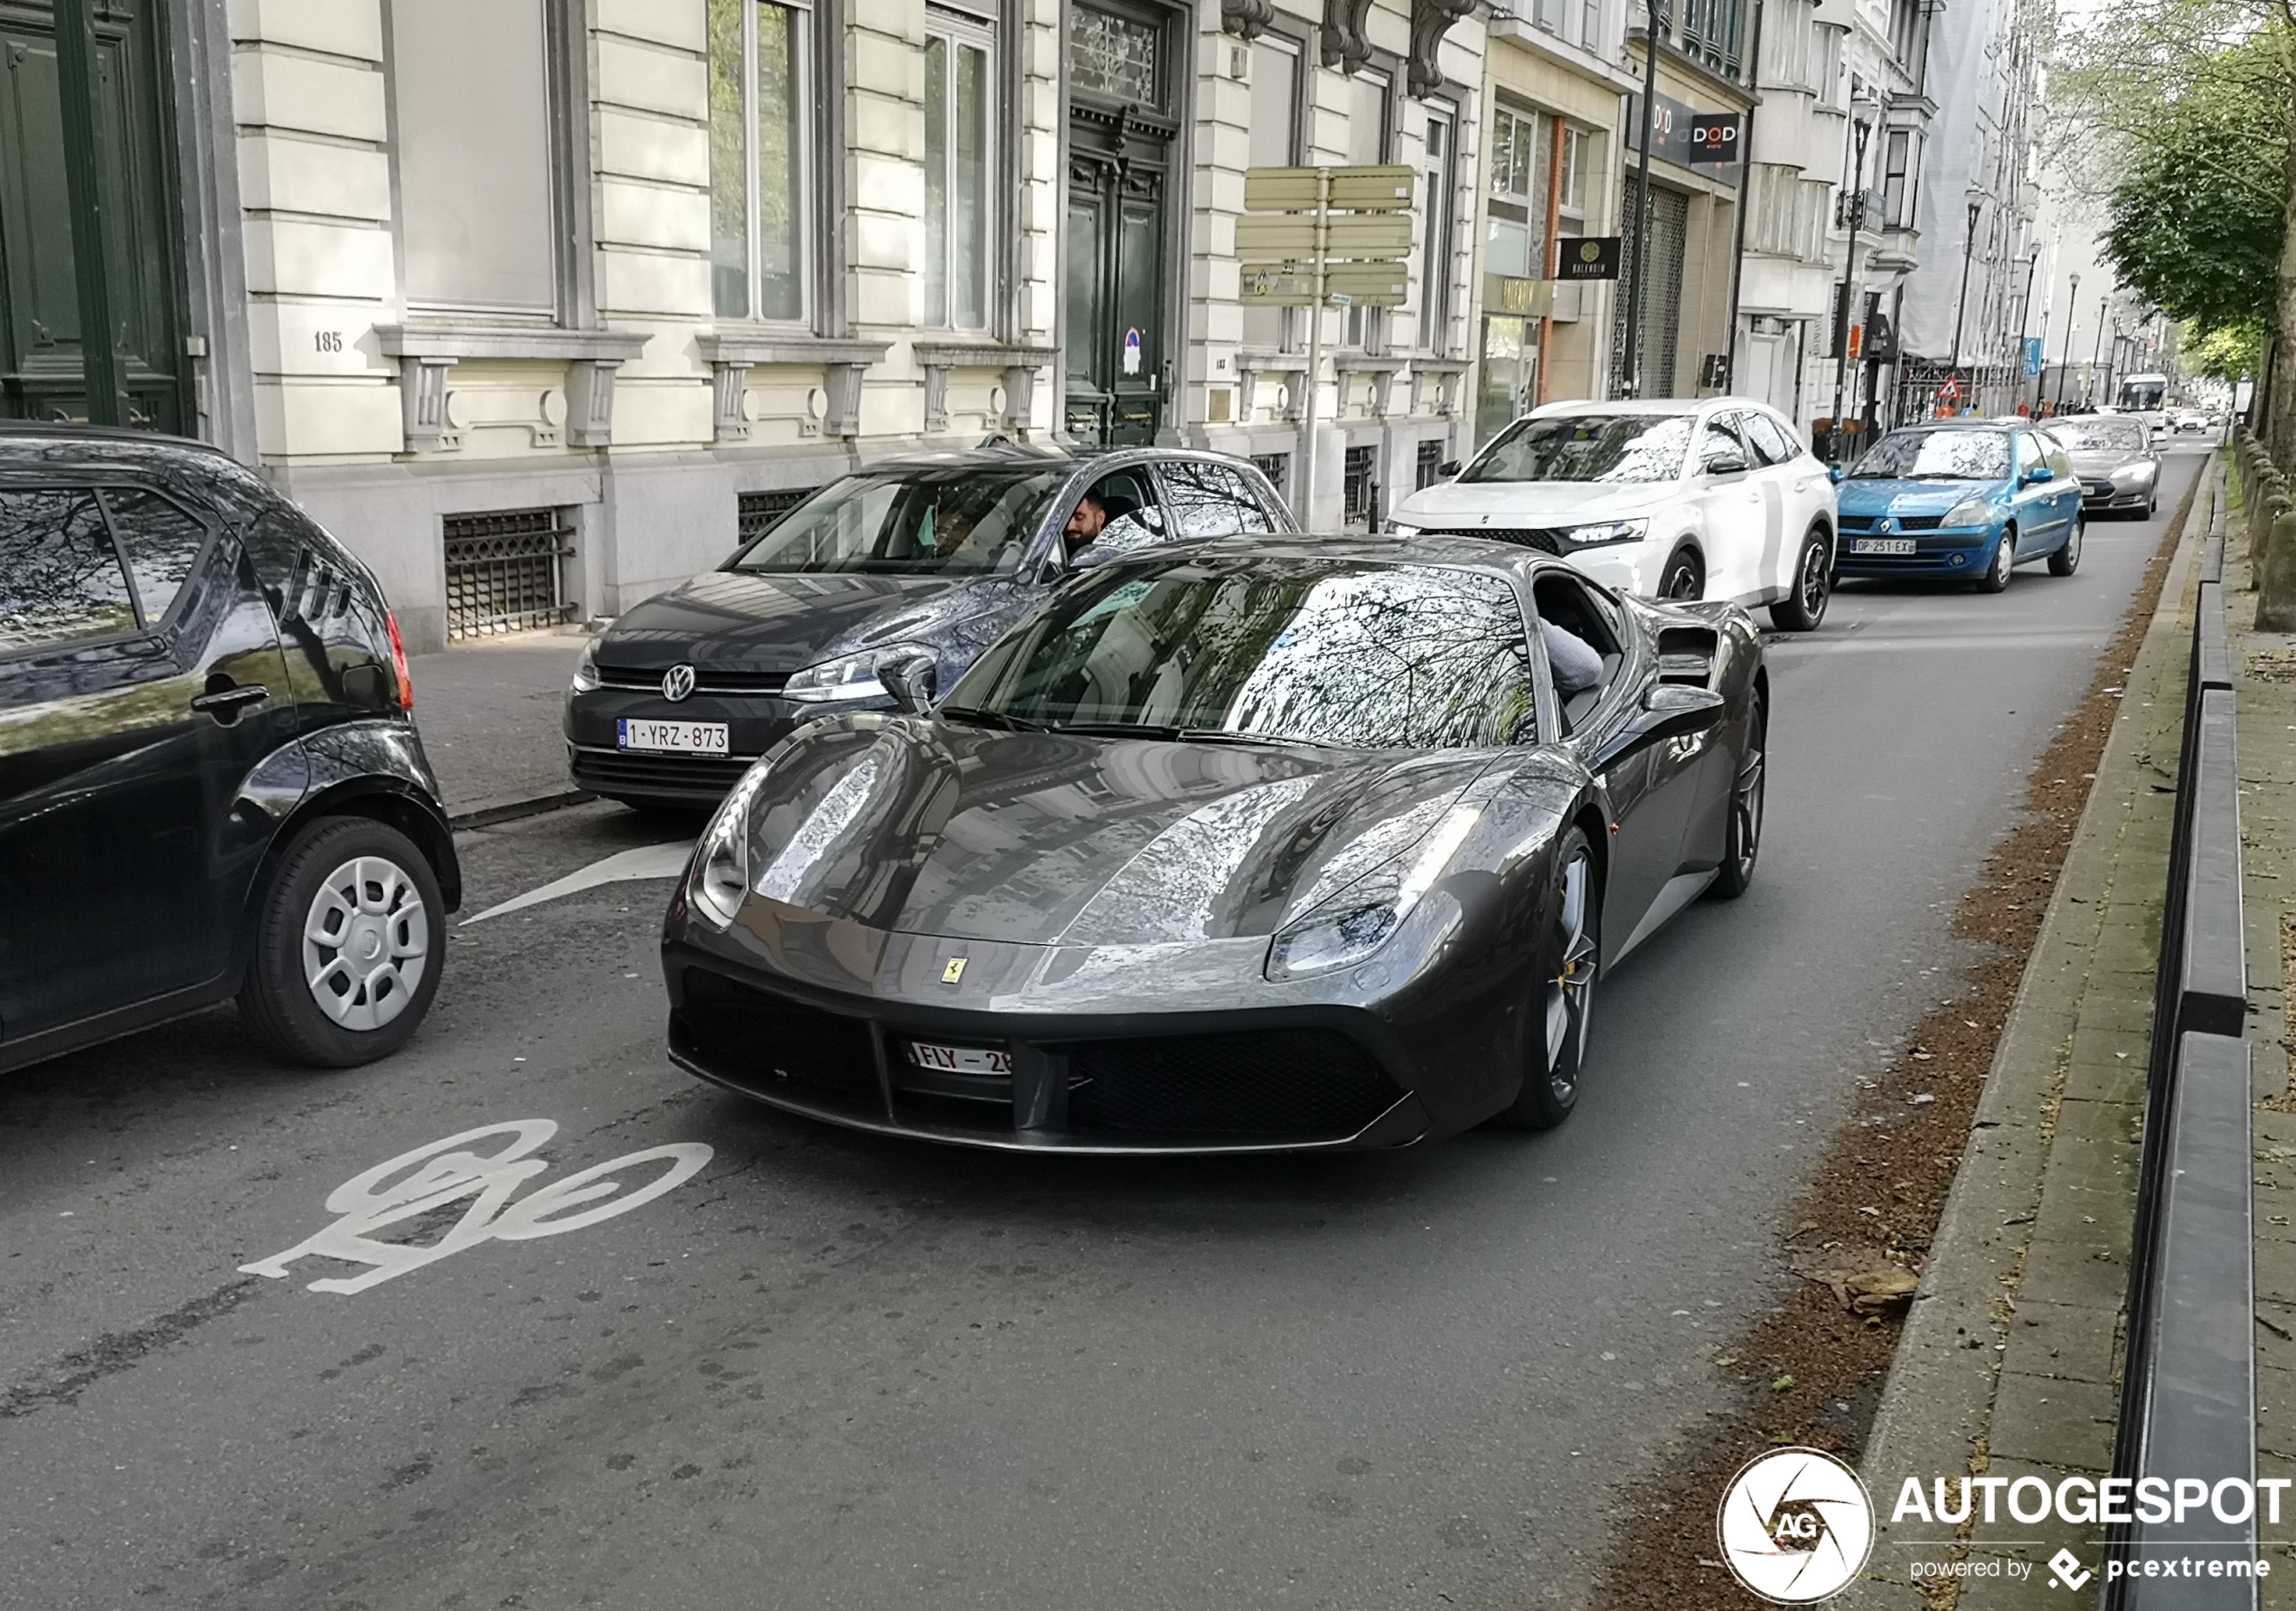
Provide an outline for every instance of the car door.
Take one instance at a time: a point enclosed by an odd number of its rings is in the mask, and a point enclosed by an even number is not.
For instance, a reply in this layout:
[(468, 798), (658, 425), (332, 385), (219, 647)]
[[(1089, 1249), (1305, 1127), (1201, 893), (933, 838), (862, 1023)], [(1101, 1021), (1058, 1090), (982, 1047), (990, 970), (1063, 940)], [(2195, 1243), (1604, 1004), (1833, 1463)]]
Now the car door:
[(1803, 535), (1821, 521), (1830, 531), (1833, 525), (1834, 490), (1822, 464), (1802, 446), (1789, 423), (1766, 410), (1750, 410), (1741, 419), (1748, 441), (1770, 461), (1765, 473), (1776, 489), (1780, 513), (1780, 542), (1764, 571), (1764, 585), (1790, 594), (1796, 579), (1796, 565)]
[(1762, 485), (1754, 473), (1752, 457), (1736, 430), (1733, 410), (1709, 413), (1698, 431), (1693, 458), (1695, 482), (1704, 514), (1708, 598), (1736, 598), (1757, 589), (1764, 543), (1764, 503)]
[(1209, 460), (1165, 459), (1156, 465), (1177, 536), (1187, 538), (1269, 533), (1278, 529), (1243, 478), (1233, 466)]
[[(2012, 500), (2018, 532), (2016, 551), (2022, 558), (2043, 552), (2055, 546), (2060, 538), (2058, 507), (2063, 489), (2056, 484), (2056, 471), (2049, 466), (2047, 447), (2037, 431), (2016, 432), (2015, 491)], [(2049, 478), (2028, 483), (2028, 477), (2037, 470), (2045, 471)], [(2072, 485), (2075, 498), (2079, 495), (2077, 479)]]
[(236, 541), (151, 489), (127, 485), (0, 485), (0, 864), (10, 869), (8, 899), (0, 904), (0, 1031), (13, 1042), (98, 1014), (215, 983), (228, 967), (240, 915), (232, 896), (266, 843), (265, 825), (240, 823), (233, 815), (240, 781), (270, 747), (276, 730), (266, 708), (285, 680), (271, 618)]
[(1698, 756), (1669, 742), (1648, 743), (1604, 765), (1604, 752), (1637, 712), (1642, 683), (1647, 680), (1647, 662), (1624, 608), (1576, 573), (1557, 568), (1539, 571), (1532, 585), (1542, 655), (1547, 627), (1558, 627), (1585, 641), (1602, 656), (1604, 680), (1593, 695), (1565, 696), (1557, 683), (1557, 700), (1564, 711), (1565, 740), (1581, 755), (1604, 786), (1614, 823), (1603, 925), (1605, 960), (1618, 956), (1680, 863), (1681, 846), (1698, 789)]
[(2046, 457), (2054, 476), (2054, 533), (2049, 546), (2052, 551), (2068, 542), (2080, 514), (2084, 493), (2066, 448), (2053, 434), (2040, 433)]

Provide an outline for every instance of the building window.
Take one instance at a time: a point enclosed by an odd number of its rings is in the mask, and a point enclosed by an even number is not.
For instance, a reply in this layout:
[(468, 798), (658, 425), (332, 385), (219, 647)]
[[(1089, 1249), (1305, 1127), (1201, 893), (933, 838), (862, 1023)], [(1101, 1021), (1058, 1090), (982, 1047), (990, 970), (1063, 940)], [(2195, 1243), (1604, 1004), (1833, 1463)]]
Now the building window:
[(1603, 10), (1602, 0), (1581, 0), (1580, 14), (1580, 45), (1591, 52), (1600, 53)]
[(1727, 77), (1736, 78), (1739, 73), (1746, 9), (1745, 0), (1683, 0), (1678, 41), (1685, 53)]
[(1369, 523), (1375, 512), (1378, 492), (1375, 480), (1376, 448), (1369, 446), (1346, 448), (1343, 457), (1343, 521), (1348, 523)]
[[(1390, 145), (1391, 93), (1388, 80), (1379, 73), (1361, 72), (1347, 79), (1349, 117), (1346, 161), (1351, 165), (1379, 165), (1389, 161)], [(1385, 330), (1379, 310), (1354, 305), (1346, 311), (1343, 342), (1347, 346), (1369, 350), (1377, 347)]]
[(390, 9), (391, 86), (403, 287), (412, 307), (552, 316), (557, 314), (556, 233), (548, 33), (543, 0), (515, 0), (474, 8), (465, 0), (393, 0)]
[(1905, 129), (1888, 130), (1886, 149), (1881, 212), (1884, 226), (1894, 229), (1912, 228), (1913, 184), (1911, 177), (1912, 132)]
[(819, 489), (815, 487), (794, 488), (738, 494), (738, 541), (745, 546), (761, 537), (792, 510)]
[(1421, 211), (1425, 221), (1421, 273), (1421, 347), (1432, 352), (1446, 352), (1451, 348), (1453, 236), (1456, 191), (1455, 116), (1448, 110), (1430, 107), (1426, 115), (1425, 142), (1425, 188)]
[(1893, 0), (1891, 22), (1891, 42), (1894, 54), (1900, 64), (1909, 69), (1915, 67), (1920, 36), (1923, 0)]
[(1161, 32), (1151, 24), (1076, 5), (1069, 10), (1069, 64), (1071, 86), (1124, 101), (1150, 106), (1161, 105)]
[(1435, 484), (1440, 479), (1444, 444), (1442, 438), (1425, 438), (1416, 444), (1415, 461), (1415, 490), (1422, 490)]
[(797, 6), (764, 0), (708, 0), (710, 128), (713, 306), (720, 318), (795, 321), (805, 317), (805, 184), (809, 156), (803, 108), (813, 104), (807, 65), (810, 15)]
[(926, 226), (925, 323), (935, 328), (983, 329), (990, 318), (992, 202), (989, 152), (995, 98), (989, 33), (977, 24), (950, 21), (936, 11), (930, 14), (926, 46), (925, 125)]
[(575, 606), (562, 595), (561, 563), (573, 553), (568, 541), (572, 534), (551, 508), (534, 509), (444, 517), (448, 639), (453, 641), (558, 624), (569, 618)]
[(1267, 480), (1279, 497), (1289, 500), (1288, 482), (1291, 457), (1287, 452), (1252, 456), (1251, 461)]
[(1494, 110), (1485, 266), (1489, 272), (1512, 278), (1547, 278), (1546, 192), (1551, 158), (1551, 123), (1544, 116), (1500, 107)]
[[(1296, 45), (1265, 35), (1251, 45), (1250, 117), (1247, 161), (1253, 166), (1288, 166), (1297, 162), (1301, 55)], [(1247, 306), (1242, 312), (1242, 340), (1247, 346), (1273, 350), (1295, 347), (1297, 329), (1285, 308)]]

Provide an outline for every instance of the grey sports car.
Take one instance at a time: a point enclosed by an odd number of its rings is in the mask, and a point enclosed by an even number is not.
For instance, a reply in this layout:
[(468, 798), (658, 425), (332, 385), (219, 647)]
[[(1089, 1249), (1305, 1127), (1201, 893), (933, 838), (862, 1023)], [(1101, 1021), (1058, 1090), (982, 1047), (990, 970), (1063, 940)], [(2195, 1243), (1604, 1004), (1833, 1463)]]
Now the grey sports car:
[(826, 717), (797, 730), (748, 770), (704, 833), (668, 911), (663, 943), (672, 1057), (695, 1074), (786, 1109), (868, 1130), (992, 1147), (1098, 1152), (1241, 1152), (1401, 1145), (1491, 1119), (1538, 1128), (1560, 1123), (1578, 1102), (1597, 979), (1704, 890), (1736, 896), (1753, 877), (1762, 822), (1767, 687), (1760, 636), (1734, 605), (1660, 606), (1616, 597), (1536, 551), (1465, 539), (1317, 540), (1276, 537), (1144, 551), (1069, 582), (994, 644), (935, 704), (925, 662), (883, 668), (902, 710)]

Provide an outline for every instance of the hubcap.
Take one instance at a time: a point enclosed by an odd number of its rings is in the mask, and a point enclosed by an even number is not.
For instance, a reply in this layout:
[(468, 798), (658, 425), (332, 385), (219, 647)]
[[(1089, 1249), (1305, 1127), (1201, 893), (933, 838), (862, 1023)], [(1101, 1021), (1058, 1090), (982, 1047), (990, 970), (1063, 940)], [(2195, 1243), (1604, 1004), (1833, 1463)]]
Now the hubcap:
[(334, 1022), (352, 1032), (373, 1031), (391, 1022), (406, 1009), (421, 982), (428, 961), (429, 919), (419, 893), (401, 868), (383, 857), (359, 857), (339, 865), (325, 880), (311, 903), (303, 930), (303, 961), (306, 984), (319, 1006)]
[(1807, 551), (1802, 581), (1802, 604), (1805, 614), (1814, 618), (1823, 608), (1826, 598), (1827, 566), (1824, 547), (1813, 542)]
[(1764, 815), (1765, 759), (1764, 732), (1756, 730), (1747, 766), (1740, 775), (1733, 797), (1734, 824), (1737, 835), (1741, 875), (1749, 874), (1757, 858)]
[(1664, 597), (1676, 600), (1695, 600), (1699, 590), (1698, 579), (1695, 568), (1687, 561), (1676, 565), (1670, 573), (1663, 592)]
[(1548, 1078), (1556, 1098), (1567, 1104), (1575, 1093), (1576, 1075), (1584, 1047), (1597, 965), (1597, 949), (1587, 921), (1591, 890), (1591, 860), (1581, 853), (1566, 867), (1557, 927), (1560, 969), (1546, 985), (1545, 1022)]

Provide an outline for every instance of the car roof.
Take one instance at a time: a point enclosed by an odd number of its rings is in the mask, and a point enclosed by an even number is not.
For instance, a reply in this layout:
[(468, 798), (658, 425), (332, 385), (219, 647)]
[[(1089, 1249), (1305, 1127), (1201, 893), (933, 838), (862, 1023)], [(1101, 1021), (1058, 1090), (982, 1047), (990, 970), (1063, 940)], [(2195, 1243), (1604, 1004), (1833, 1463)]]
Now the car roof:
[(1401, 536), (1353, 532), (1328, 535), (1302, 533), (1255, 534), (1160, 544), (1129, 552), (1112, 563), (1138, 555), (1232, 558), (1331, 563), (1366, 563), (1388, 566), (1431, 565), (1473, 569), (1524, 579), (1539, 570), (1563, 568), (1560, 561), (1543, 551), (1498, 541), (1463, 536), (1418, 534)]
[(0, 419), (0, 467), (35, 464), (45, 466), (65, 464), (116, 466), (142, 457), (176, 468), (193, 467), (186, 460), (208, 466), (217, 459), (235, 464), (221, 448), (196, 439), (130, 428), (92, 426), (56, 421)]
[(1216, 461), (1250, 466), (1250, 460), (1209, 449), (1140, 447), (1087, 447), (1070, 444), (993, 439), (971, 448), (908, 453), (863, 462), (853, 473), (869, 474), (1003, 466), (1024, 469), (1032, 466), (1081, 471), (1107, 461)]
[(1724, 407), (1775, 411), (1759, 400), (1732, 395), (1720, 395), (1709, 397), (1634, 400), (1574, 400), (1547, 403), (1529, 412), (1531, 418), (1565, 418), (1580, 414), (1680, 416), (1693, 414), (1704, 409)]

